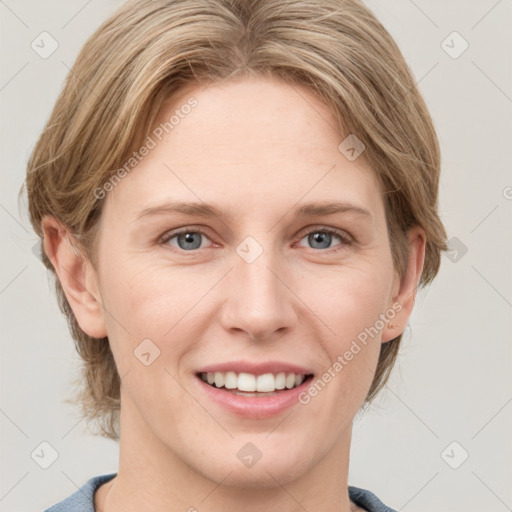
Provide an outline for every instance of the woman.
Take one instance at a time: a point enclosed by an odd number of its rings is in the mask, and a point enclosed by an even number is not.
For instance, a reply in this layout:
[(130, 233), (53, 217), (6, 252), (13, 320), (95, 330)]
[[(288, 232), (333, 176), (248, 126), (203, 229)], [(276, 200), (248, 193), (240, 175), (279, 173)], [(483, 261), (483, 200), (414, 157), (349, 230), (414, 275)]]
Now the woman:
[(438, 143), (430, 116), (396, 44), (370, 11), (360, 1), (232, 0), (139, 0), (126, 3), (96, 31), (83, 48), (28, 163), (27, 184), (32, 225), (44, 241), (43, 263), (55, 274), (58, 298), (84, 363), (83, 413), (99, 423), (105, 436), (120, 440), (119, 472), (91, 478), (78, 492), (48, 510), (118, 510), (259, 511), (263, 510), (392, 511), (368, 490), (347, 485), (352, 421), (359, 409), (373, 399), (387, 380), (412, 309), (418, 285), (427, 285), (436, 276), (447, 237), (437, 211), (440, 163)]

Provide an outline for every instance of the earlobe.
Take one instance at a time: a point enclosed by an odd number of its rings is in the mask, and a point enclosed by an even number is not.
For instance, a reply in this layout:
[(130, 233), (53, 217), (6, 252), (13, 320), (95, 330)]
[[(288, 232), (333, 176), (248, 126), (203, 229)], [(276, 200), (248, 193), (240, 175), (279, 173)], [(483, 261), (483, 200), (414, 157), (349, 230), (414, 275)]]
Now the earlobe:
[(52, 216), (45, 216), (42, 220), (41, 224), (44, 236), (44, 249), (53, 266), (72, 310), (81, 329), (90, 336), (97, 338), (107, 337), (106, 325), (98, 287), (96, 272), (90, 262), (81, 252), (72, 234), (59, 220)]
[(382, 341), (383, 343), (391, 340), (402, 334), (412, 313), (416, 297), (417, 290), (420, 280), (424, 263), (426, 244), (426, 236), (424, 231), (420, 226), (415, 226), (408, 231), (408, 255), (407, 268), (405, 274), (400, 281), (397, 274), (393, 289), (393, 297), (388, 307), (389, 319), (384, 328), (382, 334)]

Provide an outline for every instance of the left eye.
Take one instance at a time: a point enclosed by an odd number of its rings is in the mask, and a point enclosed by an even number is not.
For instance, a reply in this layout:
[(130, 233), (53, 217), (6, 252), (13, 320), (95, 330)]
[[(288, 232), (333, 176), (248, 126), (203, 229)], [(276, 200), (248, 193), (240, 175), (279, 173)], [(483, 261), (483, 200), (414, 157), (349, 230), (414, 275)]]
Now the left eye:
[(312, 247), (319, 249), (329, 249), (333, 238), (334, 237), (338, 238), (341, 241), (340, 246), (349, 245), (351, 241), (348, 236), (344, 233), (336, 230), (326, 229), (318, 229), (309, 232), (306, 236), (301, 239), (302, 240), (307, 239), (307, 242), (314, 245), (318, 244), (320, 246)]

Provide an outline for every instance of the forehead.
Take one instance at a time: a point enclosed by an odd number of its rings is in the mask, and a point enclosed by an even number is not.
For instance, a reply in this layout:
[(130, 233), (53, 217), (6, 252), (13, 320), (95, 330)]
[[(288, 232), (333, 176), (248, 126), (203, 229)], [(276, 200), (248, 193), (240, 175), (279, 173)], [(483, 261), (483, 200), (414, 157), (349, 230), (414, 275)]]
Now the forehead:
[[(255, 158), (264, 158), (266, 154), (273, 158), (280, 156), (290, 159), (304, 155), (318, 158), (325, 150), (327, 146), (331, 146), (331, 151), (325, 154), (324, 161), (332, 162), (332, 149), (336, 150), (341, 140), (332, 111), (308, 88), (297, 84), (290, 84), (276, 78), (262, 77), (251, 77), (201, 85), (189, 85), (164, 103), (160, 110), (156, 125), (165, 124), (173, 114), (187, 109), (186, 104), (193, 98), (196, 105), (188, 114), (180, 116), (179, 122), (172, 128), (172, 137), (177, 147), (183, 142), (192, 143), (201, 148), (213, 152), (217, 149), (219, 157), (241, 158), (245, 162)], [(193, 141), (188, 140), (192, 131), (197, 134)]]
[(152, 148), (109, 195), (107, 201), (119, 208), (126, 199), (132, 210), (171, 196), (184, 201), (204, 201), (234, 207), (289, 207), (299, 201), (352, 201), (377, 211), (381, 202), (381, 190), (375, 175), (362, 158), (350, 161), (338, 148), (343, 139), (333, 114), (325, 104), (308, 88), (271, 78), (246, 78), (217, 83), (188, 85), (166, 101), (161, 107), (151, 133)]

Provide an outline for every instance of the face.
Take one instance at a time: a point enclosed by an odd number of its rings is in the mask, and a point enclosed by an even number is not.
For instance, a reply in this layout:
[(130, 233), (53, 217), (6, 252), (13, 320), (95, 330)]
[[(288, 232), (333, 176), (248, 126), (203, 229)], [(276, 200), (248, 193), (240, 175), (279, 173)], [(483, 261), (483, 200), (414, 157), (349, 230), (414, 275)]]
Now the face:
[[(338, 148), (343, 139), (328, 108), (307, 89), (273, 80), (252, 78), (184, 89), (162, 107), (156, 126), (166, 122), (177, 111), (172, 130), (160, 141), (153, 131), (154, 148), (106, 195), (98, 237), (96, 274), (97, 298), (104, 304), (101, 313), (122, 382), (122, 433), (137, 439), (139, 449), (152, 450), (213, 480), (231, 472), (231, 484), (258, 485), (269, 481), (268, 471), (283, 484), (307, 473), (349, 437), (352, 420), (365, 399), (374, 374), (382, 341), (395, 336), (381, 327), (399, 291), (399, 281), (393, 269), (382, 192), (373, 171), (359, 158), (351, 162)], [(284, 386), (285, 390), (257, 396), (237, 395), (237, 389), (268, 390)], [(203, 381), (209, 375), (221, 387), (217, 388)], [(286, 378), (299, 388), (286, 389)], [(261, 455), (261, 462), (250, 466)]]

